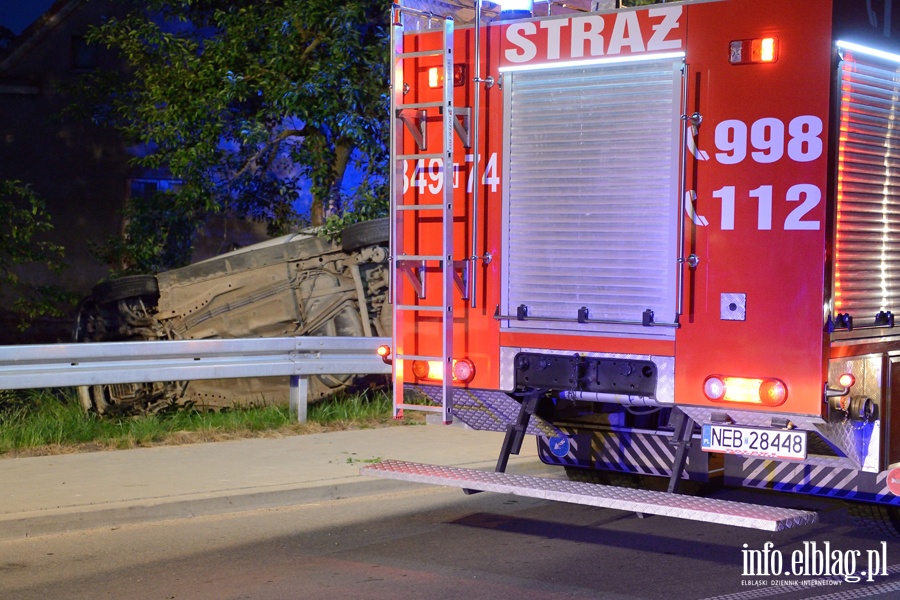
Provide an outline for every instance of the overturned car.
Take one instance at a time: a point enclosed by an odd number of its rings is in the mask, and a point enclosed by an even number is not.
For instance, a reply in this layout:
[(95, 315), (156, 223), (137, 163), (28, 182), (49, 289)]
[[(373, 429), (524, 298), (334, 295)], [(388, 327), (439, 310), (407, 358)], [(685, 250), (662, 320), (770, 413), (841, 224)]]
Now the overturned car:
[[(135, 275), (98, 283), (80, 307), (74, 330), (74, 341), (86, 342), (293, 336), (390, 336), (391, 313), (388, 301), (388, 219), (380, 219), (354, 224), (343, 230), (338, 243), (310, 232), (287, 235), (156, 275)], [(155, 412), (167, 406), (191, 404), (198, 407), (215, 408), (286, 401), (289, 387), (285, 378), (264, 378), (168, 382), (79, 387), (79, 395), (85, 409), (102, 413), (125, 414)], [(313, 401), (344, 389), (354, 382), (354, 376), (322, 376), (310, 378), (308, 397)]]

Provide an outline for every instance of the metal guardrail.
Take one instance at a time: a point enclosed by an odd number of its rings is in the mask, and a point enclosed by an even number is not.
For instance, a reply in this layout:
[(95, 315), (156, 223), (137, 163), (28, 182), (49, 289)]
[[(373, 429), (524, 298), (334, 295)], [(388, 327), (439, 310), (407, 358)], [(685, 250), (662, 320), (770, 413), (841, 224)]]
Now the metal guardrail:
[(346, 337), (280, 337), (276, 338), (179, 340), (0, 346), (0, 389), (17, 389), (84, 386), (92, 385), (273, 376), (290, 376), (290, 405), (302, 423), (307, 419), (307, 378), (314, 375), (333, 374), (390, 374), (391, 368), (375, 353), (379, 345), (391, 343), (388, 338)]

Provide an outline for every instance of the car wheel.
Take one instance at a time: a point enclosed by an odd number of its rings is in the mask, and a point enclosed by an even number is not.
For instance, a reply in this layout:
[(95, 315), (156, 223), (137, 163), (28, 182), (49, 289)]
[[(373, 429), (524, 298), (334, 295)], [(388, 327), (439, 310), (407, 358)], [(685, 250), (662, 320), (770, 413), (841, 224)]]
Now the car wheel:
[(94, 286), (92, 293), (95, 302), (102, 303), (112, 303), (129, 297), (148, 296), (159, 297), (159, 289), (156, 277), (152, 275), (133, 275), (102, 282)]
[(365, 246), (381, 244), (388, 244), (390, 235), (389, 218), (380, 218), (362, 222), (351, 225), (344, 229), (341, 234), (341, 246), (343, 251), (349, 253)]

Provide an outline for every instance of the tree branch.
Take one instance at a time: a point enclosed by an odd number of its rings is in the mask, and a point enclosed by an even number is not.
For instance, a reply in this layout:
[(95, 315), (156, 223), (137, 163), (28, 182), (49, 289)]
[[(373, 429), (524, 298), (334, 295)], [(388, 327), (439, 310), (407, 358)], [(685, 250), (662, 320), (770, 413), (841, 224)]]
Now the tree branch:
[(257, 162), (261, 158), (274, 147), (276, 147), (283, 141), (289, 138), (305, 136), (315, 129), (307, 126), (306, 126), (301, 129), (289, 129), (281, 132), (268, 142), (251, 157), (245, 162), (244, 166), (233, 175), (228, 185), (231, 187), (239, 178), (250, 170)]
[(324, 37), (321, 35), (317, 35), (310, 44), (306, 48), (301, 55), (299, 59), (301, 62), (306, 60), (313, 51), (324, 42)]

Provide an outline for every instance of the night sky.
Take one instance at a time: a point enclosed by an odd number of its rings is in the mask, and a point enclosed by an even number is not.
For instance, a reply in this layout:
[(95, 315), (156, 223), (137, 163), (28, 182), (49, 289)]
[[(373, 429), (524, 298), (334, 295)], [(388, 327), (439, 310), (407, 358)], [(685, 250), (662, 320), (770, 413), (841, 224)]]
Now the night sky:
[(54, 0), (0, 0), (0, 24), (8, 28), (18, 34), (35, 20), (54, 3)]

